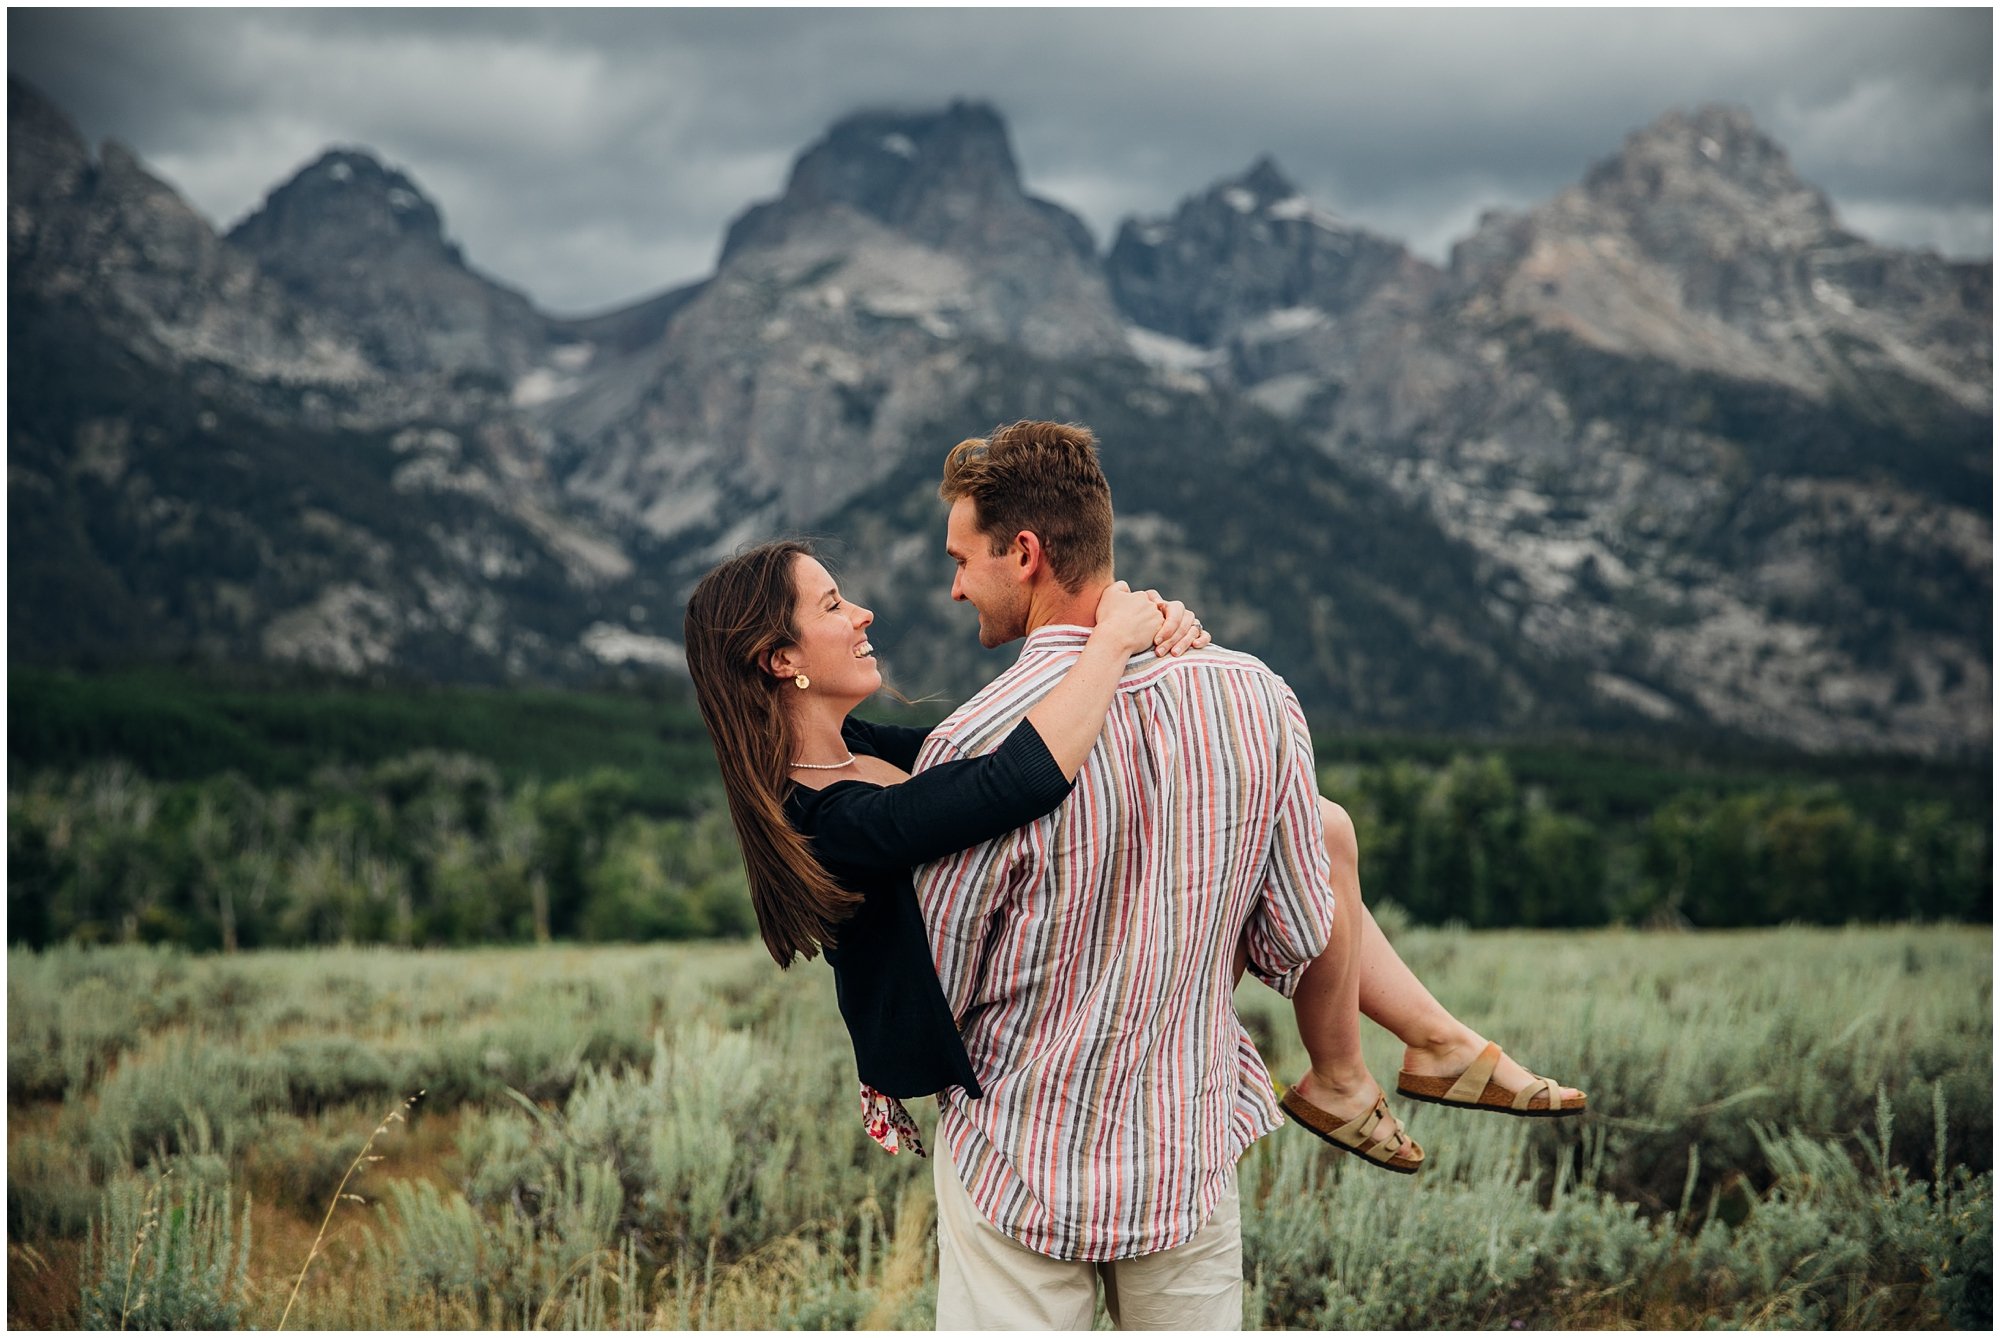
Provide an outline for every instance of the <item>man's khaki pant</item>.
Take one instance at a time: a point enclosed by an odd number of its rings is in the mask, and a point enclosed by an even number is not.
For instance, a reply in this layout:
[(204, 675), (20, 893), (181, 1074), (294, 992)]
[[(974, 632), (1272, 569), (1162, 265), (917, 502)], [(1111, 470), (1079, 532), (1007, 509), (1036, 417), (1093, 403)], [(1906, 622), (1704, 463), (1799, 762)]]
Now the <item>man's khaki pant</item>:
[(939, 1255), (937, 1329), (1086, 1330), (1092, 1327), (1098, 1282), (1103, 1282), (1107, 1310), (1116, 1328), (1139, 1330), (1240, 1330), (1243, 1300), (1239, 1203), (1235, 1172), (1214, 1213), (1194, 1238), (1177, 1247), (1147, 1255), (1102, 1263), (1053, 1259), (1024, 1247), (987, 1221), (968, 1197), (946, 1147), (941, 1139), (932, 1149), (938, 1214)]

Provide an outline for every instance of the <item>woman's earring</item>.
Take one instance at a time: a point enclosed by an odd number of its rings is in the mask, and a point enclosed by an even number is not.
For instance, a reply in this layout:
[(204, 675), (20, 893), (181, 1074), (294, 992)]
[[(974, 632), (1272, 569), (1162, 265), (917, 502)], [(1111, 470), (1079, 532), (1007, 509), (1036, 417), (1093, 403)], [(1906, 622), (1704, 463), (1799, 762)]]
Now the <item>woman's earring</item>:
[(795, 685), (802, 691), (810, 687), (810, 680), (808, 676), (801, 672), (794, 676)]

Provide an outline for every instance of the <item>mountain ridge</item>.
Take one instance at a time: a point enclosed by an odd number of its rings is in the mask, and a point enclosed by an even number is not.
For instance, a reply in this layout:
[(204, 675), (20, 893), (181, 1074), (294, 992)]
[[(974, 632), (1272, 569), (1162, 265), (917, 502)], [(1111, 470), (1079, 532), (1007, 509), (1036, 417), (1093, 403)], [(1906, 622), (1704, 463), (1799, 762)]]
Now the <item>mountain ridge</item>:
[(1267, 155), (1154, 220), (1127, 220), (1101, 259), (1075, 214), (1026, 193), (999, 113), (980, 103), (846, 116), (800, 153), (785, 192), (738, 215), (713, 275), (583, 319), (558, 319), (467, 265), (419, 184), (360, 149), (330, 149), (289, 178), (225, 240), (130, 154), (108, 145), (98, 162), (54, 109), (10, 82), (10, 267), (12, 524), (38, 547), (10, 578), (10, 626), (21, 654), (55, 659), (129, 643), (476, 678), (576, 678), (620, 665), (674, 666), (677, 600), (703, 566), (742, 541), (832, 525), (865, 541), (856, 574), (881, 584), (886, 646), (962, 693), (989, 674), (931, 573), (935, 460), (950, 442), (1018, 415), (1092, 420), (1120, 491), (1121, 552), (1288, 675), (1316, 710), (1357, 725), (1716, 730), (1812, 748), (1951, 754), (1990, 747), (1991, 519), (1990, 273), (1854, 238), (1748, 118), (1724, 108), (1669, 113), (1543, 205), (1486, 219), (1440, 269), (1306, 199)]
[(225, 239), (312, 308), (334, 314), (376, 365), (395, 374), (438, 370), (483, 373), (512, 380), (536, 364), (559, 328), (523, 295), (471, 269), (458, 246), (446, 239), (441, 211), (410, 177), (358, 149), (333, 149), (325, 153), (273, 190), (259, 207), (229, 231)]

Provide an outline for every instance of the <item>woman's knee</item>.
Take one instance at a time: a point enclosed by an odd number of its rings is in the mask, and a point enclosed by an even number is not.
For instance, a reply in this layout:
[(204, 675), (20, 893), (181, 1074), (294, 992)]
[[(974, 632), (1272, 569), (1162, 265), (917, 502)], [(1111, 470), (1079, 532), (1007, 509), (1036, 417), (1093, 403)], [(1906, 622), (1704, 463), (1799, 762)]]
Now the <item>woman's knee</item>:
[(1358, 869), (1358, 841), (1352, 820), (1345, 808), (1321, 796), (1319, 802), (1325, 844), (1330, 858), (1337, 867)]

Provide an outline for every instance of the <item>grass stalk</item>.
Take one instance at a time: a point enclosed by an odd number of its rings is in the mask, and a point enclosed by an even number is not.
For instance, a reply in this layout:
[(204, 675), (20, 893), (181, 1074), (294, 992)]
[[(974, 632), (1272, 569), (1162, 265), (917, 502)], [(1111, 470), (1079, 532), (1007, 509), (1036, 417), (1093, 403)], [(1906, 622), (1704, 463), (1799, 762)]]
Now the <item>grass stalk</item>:
[(347, 1194), (347, 1187), (354, 1175), (372, 1162), (381, 1160), (380, 1156), (371, 1153), (376, 1139), (383, 1135), (393, 1123), (406, 1122), (406, 1114), (425, 1093), (421, 1090), (403, 1100), (388, 1113), (372, 1132), (359, 1153), (347, 1168), (330, 1201), (312, 1245), (301, 1268), (277, 1328), (283, 1331), (311, 1265), (319, 1254), (334, 1212), (343, 1199), (350, 1198), (360, 1201), (359, 1196)]
[[(149, 1190), (135, 1236), (133, 1248), (128, 1260), (123, 1297), (121, 1301), (119, 1331), (126, 1329), (131, 1308), (131, 1290), (140, 1255), (151, 1229), (159, 1216), (159, 1201), (168, 1176), (173, 1172), (169, 1165)], [(140, 1300), (142, 1305), (145, 1299), (143, 1291)]]

